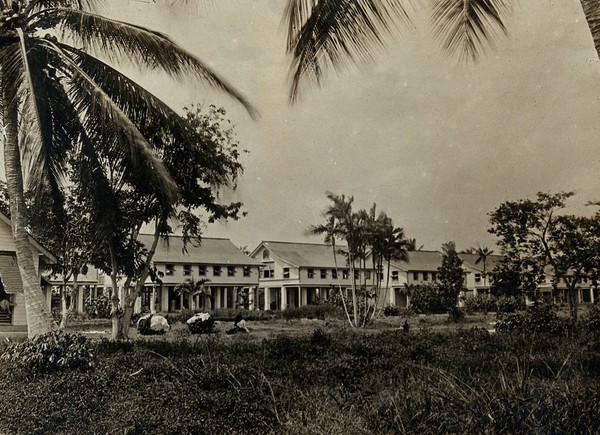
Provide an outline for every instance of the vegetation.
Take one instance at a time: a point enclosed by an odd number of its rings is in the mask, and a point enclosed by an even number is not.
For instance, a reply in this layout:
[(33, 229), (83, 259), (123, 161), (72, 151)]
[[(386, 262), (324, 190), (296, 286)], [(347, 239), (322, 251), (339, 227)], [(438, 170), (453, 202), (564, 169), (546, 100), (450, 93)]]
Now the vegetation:
[[(376, 333), (348, 328), (342, 331), (317, 328), (305, 334), (257, 340), (252, 336), (198, 335), (172, 342), (163, 337), (131, 342), (97, 341), (92, 348), (97, 360), (91, 370), (58, 371), (51, 374), (28, 371), (12, 361), (0, 366), (0, 383), (14, 386), (3, 393), (9, 406), (0, 416), (0, 428), (9, 433), (199, 433), (261, 433), (457, 433), (594, 433), (600, 431), (600, 420), (595, 406), (600, 398), (600, 344), (595, 336), (582, 336), (574, 340), (541, 332), (492, 334), (480, 329), (466, 329), (451, 333), (389, 331)], [(120, 418), (113, 418), (118, 408)]]

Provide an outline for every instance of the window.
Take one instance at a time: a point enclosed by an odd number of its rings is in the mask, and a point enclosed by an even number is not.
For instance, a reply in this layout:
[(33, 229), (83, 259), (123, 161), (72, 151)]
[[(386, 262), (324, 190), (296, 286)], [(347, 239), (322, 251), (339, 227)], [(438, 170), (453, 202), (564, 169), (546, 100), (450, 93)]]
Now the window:
[(199, 271), (199, 275), (202, 276), (206, 276), (207, 274), (207, 266), (205, 265), (199, 265), (198, 269)]
[(213, 276), (219, 277), (220, 275), (221, 277), (222, 270), (221, 266), (213, 266)]
[(413, 272), (413, 279), (415, 280), (419, 280), (419, 273), (417, 272)]
[(437, 276), (435, 272), (432, 272), (432, 281), (435, 281), (437, 278)]
[(246, 277), (250, 277), (251, 275), (251, 267), (249, 266), (244, 266), (243, 269), (243, 276)]
[(399, 279), (399, 272), (397, 271), (392, 271), (391, 274), (392, 281), (393, 281), (397, 282)]
[(192, 275), (192, 266), (188, 264), (184, 265), (183, 266), (183, 270), (184, 276), (188, 276)]
[(424, 281), (428, 281), (429, 278), (428, 273), (429, 272), (423, 272), (423, 279)]
[(175, 268), (174, 264), (166, 264), (166, 269), (165, 273), (167, 276), (171, 276), (174, 275)]
[(290, 268), (286, 267), (284, 268), (283, 269), (283, 278), (290, 278)]
[(263, 277), (268, 279), (269, 278), (274, 278), (274, 271), (270, 269), (264, 269), (263, 272)]
[(477, 273), (473, 276), (475, 277), (475, 282), (480, 282), (481, 280), (481, 274)]
[(370, 280), (371, 278), (371, 272), (370, 270), (366, 270), (365, 273), (365, 278), (366, 280)]
[(343, 279), (348, 279), (349, 277), (349, 271), (346, 269), (345, 268), (342, 272), (342, 275)]
[(356, 270), (354, 272), (354, 278), (355, 280), (359, 280), (360, 278), (360, 272)]
[(337, 270), (333, 269), (332, 268), (331, 273), (333, 279), (337, 279), (338, 277), (338, 275)]
[(232, 277), (236, 275), (236, 267), (234, 266), (228, 266), (227, 269), (227, 276)]
[(262, 257), (264, 260), (268, 260), (270, 258), (270, 254), (268, 250), (264, 250), (266, 251), (263, 251)]
[(327, 279), (327, 269), (321, 269), (320, 272), (320, 278), (323, 279)]
[(307, 269), (307, 277), (310, 279), (314, 278), (314, 269), (310, 268), (312, 269)]

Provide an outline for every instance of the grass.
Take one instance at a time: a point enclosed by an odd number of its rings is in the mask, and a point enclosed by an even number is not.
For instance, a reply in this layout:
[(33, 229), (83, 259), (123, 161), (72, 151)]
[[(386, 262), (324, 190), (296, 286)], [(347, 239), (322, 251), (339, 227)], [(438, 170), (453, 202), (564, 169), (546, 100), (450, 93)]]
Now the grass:
[(282, 433), (290, 434), (487, 433), (595, 433), (600, 431), (600, 415), (595, 407), (600, 399), (600, 342), (593, 335), (572, 339), (542, 335), (496, 334), (487, 333), (492, 315), (468, 316), (464, 324), (449, 324), (443, 316), (411, 316), (409, 334), (400, 329), (405, 318), (385, 318), (362, 330), (352, 330), (341, 320), (300, 319), (249, 322), (252, 334), (229, 336), (223, 333), (190, 336), (183, 324), (176, 324), (170, 334), (119, 343), (97, 338), (91, 342), (98, 361), (92, 370), (47, 374), (32, 372), (4, 362), (0, 367), (4, 403), (11, 403), (0, 416), (0, 433), (56, 433), (67, 434), (106, 433), (191, 434)]

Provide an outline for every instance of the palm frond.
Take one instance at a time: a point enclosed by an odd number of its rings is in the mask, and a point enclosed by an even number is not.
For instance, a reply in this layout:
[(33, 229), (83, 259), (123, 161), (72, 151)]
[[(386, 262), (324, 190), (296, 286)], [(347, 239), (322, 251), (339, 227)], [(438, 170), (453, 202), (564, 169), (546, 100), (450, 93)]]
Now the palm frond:
[(581, 4), (595, 45), (596, 51), (600, 57), (600, 2), (597, 0), (581, 0)]
[(73, 8), (91, 11), (95, 10), (98, 6), (106, 3), (106, 0), (31, 0), (25, 9), (26, 13), (33, 13), (41, 11), (45, 9), (54, 8)]
[(287, 24), (287, 51), (293, 56), (290, 69), (291, 83), (289, 97), (291, 102), (296, 101), (299, 96), (301, 81), (311, 80), (319, 84), (324, 73), (329, 67), (338, 70), (349, 62), (356, 62), (372, 59), (373, 46), (385, 46), (386, 37), (392, 35), (398, 22), (409, 23), (410, 19), (401, 0), (289, 0), (285, 13)]
[(101, 87), (64, 51), (58, 45), (46, 40), (42, 40), (49, 50), (56, 54), (55, 63), (61, 62), (61, 68), (68, 72), (70, 85), (69, 92), (75, 109), (83, 119), (82, 124), (91, 141), (96, 142), (98, 146), (113, 147), (115, 165), (125, 177), (134, 178), (138, 180), (152, 180), (146, 185), (155, 189), (157, 193), (164, 201), (168, 202), (174, 199), (177, 188), (161, 161), (156, 157), (147, 141), (136, 126)]
[(499, 33), (507, 33), (503, 20), (509, 9), (509, 0), (430, 0), (433, 8), (432, 21), (435, 36), (440, 39), (445, 50), (453, 54), (458, 53), (462, 60), (477, 60), (488, 44), (493, 44), (495, 36)]
[(254, 118), (258, 118), (258, 112), (243, 95), (225, 80), (218, 76), (210, 67), (174, 42), (171, 38), (164, 34), (144, 27), (104, 17), (100, 15), (85, 11), (66, 8), (55, 8), (46, 11), (47, 15), (54, 19), (58, 20), (62, 30), (75, 40), (84, 43), (86, 47), (96, 53), (100, 53), (116, 64), (126, 58), (134, 63), (137, 67), (164, 71), (176, 79), (181, 80), (186, 76), (191, 76), (197, 78), (213, 87), (223, 91), (243, 105), (250, 115)]

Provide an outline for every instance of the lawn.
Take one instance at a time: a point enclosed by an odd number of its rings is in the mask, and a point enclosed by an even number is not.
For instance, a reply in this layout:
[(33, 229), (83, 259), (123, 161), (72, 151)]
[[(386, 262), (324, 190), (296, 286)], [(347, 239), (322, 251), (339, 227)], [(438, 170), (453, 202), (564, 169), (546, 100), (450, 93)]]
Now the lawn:
[(101, 434), (105, 433), (194, 434), (271, 433), (275, 434), (502, 433), (597, 433), (600, 429), (600, 415), (596, 406), (600, 398), (600, 342), (593, 333), (573, 338), (543, 334), (501, 334), (488, 332), (493, 315), (468, 316), (463, 323), (449, 325), (442, 316), (411, 316), (409, 333), (402, 330), (403, 318), (386, 318), (363, 330), (353, 330), (338, 320), (282, 320), (250, 322), (251, 334), (229, 336), (222, 333), (189, 336), (183, 324), (176, 324), (169, 334), (115, 343), (88, 332), (97, 362), (92, 370), (40, 373), (7, 363), (0, 366), (4, 402), (10, 404), (0, 416), (0, 433), (22, 433)]

